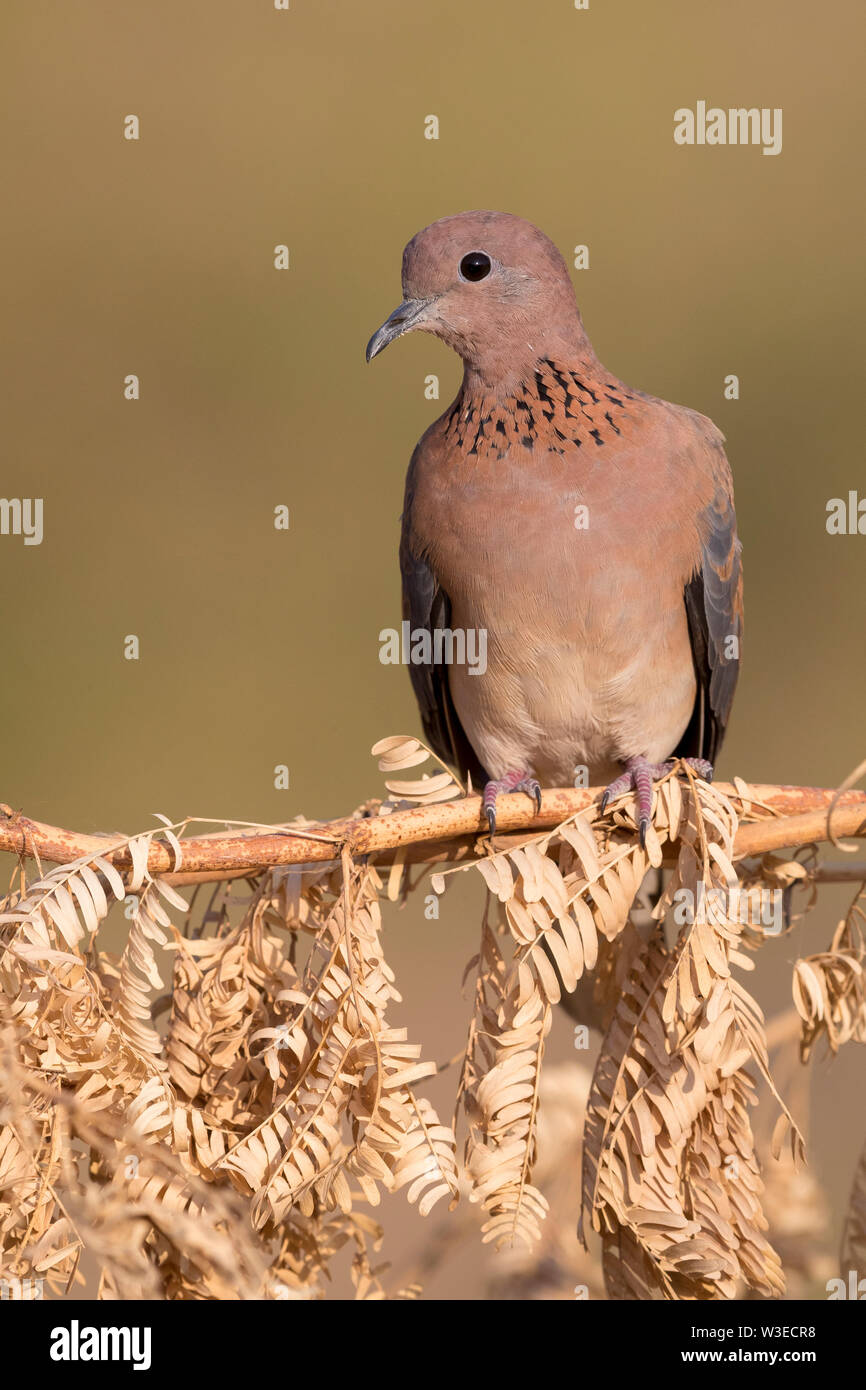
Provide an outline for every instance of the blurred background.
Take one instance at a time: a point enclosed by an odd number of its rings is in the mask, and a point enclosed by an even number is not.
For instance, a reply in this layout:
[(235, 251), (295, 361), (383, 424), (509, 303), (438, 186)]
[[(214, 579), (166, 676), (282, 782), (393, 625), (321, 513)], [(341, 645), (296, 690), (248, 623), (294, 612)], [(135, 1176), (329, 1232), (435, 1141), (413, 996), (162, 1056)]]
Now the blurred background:
[[(383, 788), (369, 746), (385, 734), (421, 732), (405, 669), (379, 664), (378, 631), (400, 622), (397, 546), (404, 471), (415, 440), (455, 394), (460, 365), (436, 339), (417, 334), (366, 368), (364, 343), (399, 300), (401, 248), (417, 229), (443, 215), (481, 206), (515, 212), (543, 227), (572, 264), (574, 246), (589, 246), (590, 268), (573, 272), (586, 326), (601, 359), (629, 384), (710, 415), (727, 436), (746, 566), (746, 662), (720, 771), (757, 781), (836, 785), (863, 755), (865, 537), (826, 534), (826, 502), (866, 484), (862, 452), (862, 9), (855, 1), (731, 0), (723, 6), (595, 0), (582, 12), (569, 0), (294, 1), (282, 12), (269, 0), (151, 0), (145, 5), (7, 0), (2, 21), (5, 158), (2, 496), (44, 498), (44, 543), (0, 536), (5, 678), (0, 689), (0, 799), (32, 817), (86, 831), (149, 829), (154, 811), (270, 822), (344, 814)], [(411, 1032), (438, 1059), (460, 1048), (470, 1005), (459, 993), (462, 968), (475, 949), (480, 895), (459, 886), (428, 923), (420, 894), (389, 917), (389, 947)], [(866, 1127), (866, 1115), (843, 1099), (863, 1075), (853, 1046), (834, 1063), (816, 1062), (814, 1167), (840, 1211)], [(783, 153), (766, 158), (757, 147), (685, 148), (673, 144), (673, 112), (697, 104), (784, 108)], [(759, 996), (769, 1012), (789, 1002), (790, 962), (826, 945), (847, 895), (828, 888), (807, 924), (762, 953)], [(428, 1291), (441, 1297), (479, 1297), (478, 1269), (469, 1259)], [(429, 1229), (409, 1212), (389, 1253), (410, 1262)], [(568, 1060), (571, 1026), (564, 1018), (555, 1029), (552, 1054)], [(274, 507), (290, 508), (290, 530), (274, 530)], [(140, 118), (140, 140), (123, 139), (126, 116)], [(739, 376), (740, 400), (724, 399), (726, 375)], [(140, 400), (123, 398), (128, 374), (140, 377)], [(290, 269), (274, 269), (276, 245), (289, 246)], [(289, 766), (290, 789), (274, 789), (276, 765)], [(429, 373), (440, 377), (440, 400), (424, 399)], [(137, 635), (140, 659), (124, 660), (124, 639)], [(439, 117), (439, 140), (424, 138), (426, 116)]]

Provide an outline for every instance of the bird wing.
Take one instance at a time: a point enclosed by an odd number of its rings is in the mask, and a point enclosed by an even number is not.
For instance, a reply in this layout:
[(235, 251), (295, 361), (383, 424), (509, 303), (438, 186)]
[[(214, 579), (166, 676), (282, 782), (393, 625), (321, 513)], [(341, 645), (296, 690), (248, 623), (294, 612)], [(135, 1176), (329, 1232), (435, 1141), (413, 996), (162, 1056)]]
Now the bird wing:
[(697, 567), (686, 584), (684, 596), (698, 686), (694, 715), (677, 751), (681, 755), (699, 756), (714, 762), (722, 742), (731, 708), (739, 671), (743, 625), (743, 592), (740, 542), (737, 536), (731, 473), (721, 442), (723, 437), (713, 428), (710, 443), (714, 493), (697, 518), (702, 541)]
[[(409, 672), (427, 741), (438, 756), (457, 769), (463, 777), (470, 775), (474, 786), (481, 787), (486, 778), (457, 715), (450, 692), (447, 666), (443, 664), (419, 664), (410, 661)], [(407, 498), (400, 548), (400, 562), (403, 591), (403, 619), (409, 622), (412, 634), (423, 628), (429, 632), (450, 627), (451, 604), (427, 560), (412, 549), (409, 519), (409, 507)]]

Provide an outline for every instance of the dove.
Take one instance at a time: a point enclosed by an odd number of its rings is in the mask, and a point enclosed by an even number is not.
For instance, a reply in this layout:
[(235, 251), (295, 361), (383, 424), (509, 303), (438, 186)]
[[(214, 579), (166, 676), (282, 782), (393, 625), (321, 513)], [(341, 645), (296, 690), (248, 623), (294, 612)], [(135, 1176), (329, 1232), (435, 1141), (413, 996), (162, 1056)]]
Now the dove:
[(682, 759), (710, 780), (731, 710), (740, 663), (743, 620), (741, 545), (737, 537), (732, 478), (720, 431), (703, 415), (627, 386), (600, 362), (586, 334), (566, 262), (552, 241), (534, 225), (511, 214), (477, 210), (442, 218), (414, 235), (402, 255), (402, 301), (368, 341), (367, 361), (408, 332), (432, 333), (461, 356), (464, 376), (455, 400), (426, 431), (413, 451), (406, 481), (400, 548), (404, 618), (413, 633), (483, 633), (487, 659), (483, 670), (441, 658), (447, 644), (419, 644), (427, 656), (408, 665), (426, 736), (435, 753), (480, 788), (490, 833), (496, 833), (496, 798), (504, 792), (526, 791), (540, 808), (541, 787), (608, 784), (601, 801), (633, 792), (641, 842), (651, 821), (653, 785)]

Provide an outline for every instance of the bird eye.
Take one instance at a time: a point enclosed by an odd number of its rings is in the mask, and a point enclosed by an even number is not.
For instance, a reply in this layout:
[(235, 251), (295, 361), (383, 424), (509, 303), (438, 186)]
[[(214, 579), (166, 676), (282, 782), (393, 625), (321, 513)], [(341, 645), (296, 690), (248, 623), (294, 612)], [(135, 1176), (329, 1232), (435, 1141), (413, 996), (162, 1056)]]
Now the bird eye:
[(474, 282), (480, 281), (488, 275), (491, 269), (491, 261), (489, 256), (479, 251), (474, 251), (464, 256), (460, 263), (459, 269), (462, 277), (469, 281)]

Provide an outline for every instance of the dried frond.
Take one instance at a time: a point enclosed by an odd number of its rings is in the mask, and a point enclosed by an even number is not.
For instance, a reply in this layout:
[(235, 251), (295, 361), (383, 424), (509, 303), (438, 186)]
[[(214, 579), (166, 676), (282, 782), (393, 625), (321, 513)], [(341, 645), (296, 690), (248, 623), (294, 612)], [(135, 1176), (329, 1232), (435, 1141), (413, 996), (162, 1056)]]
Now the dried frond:
[[(132, 865), (129, 884), (102, 858), (56, 871), (4, 905), (3, 977), (8, 1089), (0, 1117), (0, 1228), (4, 1269), (46, 1271), (65, 1288), (85, 1247), (101, 1261), (103, 1297), (259, 1297), (268, 1263), (262, 1242), (282, 1233), (279, 1281), (293, 1265), (284, 1234), (303, 1223), (310, 1263), (320, 1269), (335, 1240), (322, 1227), (339, 1218), (358, 1248), (356, 1258), (367, 1282), (378, 1277), (367, 1263), (362, 1217), (350, 1213), (354, 1201), (379, 1201), (379, 1189), (403, 1189), (423, 1214), (458, 1189), (454, 1136), (415, 1086), (435, 1069), (385, 1016), (398, 996), (380, 942), (379, 880), (373, 868), (357, 869), (345, 855), (338, 871), (322, 869), (299, 887), (283, 872), (263, 880), (236, 927), (219, 914), (217, 935), (185, 937), (173, 927), (162, 901), (187, 913), (187, 903), (169, 884), (148, 875), (145, 835), (128, 841)], [(107, 885), (118, 900), (133, 890), (138, 902), (120, 959), (84, 948), (85, 928), (94, 933), (108, 912)], [(163, 985), (154, 947), (173, 954), (173, 986), (165, 1036), (154, 1025), (151, 991)], [(255, 1258), (242, 1262), (228, 1229), (246, 1221)], [(69, 1149), (83, 1142), (92, 1157), (85, 1182)], [(298, 937), (307, 942), (305, 967), (294, 963)], [(73, 1089), (54, 1092), (42, 1078), (54, 1077)]]
[(747, 1115), (753, 1092), (752, 1082), (738, 1069), (745, 1057), (729, 1050), (717, 1061), (699, 1054), (681, 1027), (678, 1047), (662, 1015), (670, 977), (679, 968), (678, 959), (653, 942), (636, 964), (603, 1046), (590, 1094), (584, 1155), (584, 1211), (604, 1238), (606, 1278), (612, 1298), (682, 1298), (733, 1297), (738, 1278), (772, 1297), (782, 1286), (778, 1262), (763, 1236), (765, 1225), (757, 1199), (761, 1189)]
[(732, 974), (732, 965), (751, 965), (737, 949), (742, 928), (729, 907), (738, 882), (731, 860), (737, 821), (732, 805), (714, 789), (693, 787), (674, 809), (682, 845), (676, 869), (656, 912), (661, 918), (677, 902), (690, 903), (675, 950), (667, 951), (660, 941), (650, 942), (634, 962), (601, 1051), (590, 1096), (584, 1154), (584, 1214), (602, 1234), (609, 1291), (616, 1298), (688, 1298), (733, 1297), (739, 1280), (771, 1297), (783, 1288), (779, 1261), (763, 1235), (766, 1225), (759, 1203), (761, 1185), (748, 1116), (755, 1089), (743, 1067), (752, 1060), (769, 1081), (763, 1019), (756, 1003)]
[(866, 1042), (866, 945), (863, 931), (866, 920), (864, 892), (861, 888), (844, 920), (839, 923), (828, 951), (798, 960), (795, 964), (792, 985), (794, 1004), (802, 1020), (801, 1055), (804, 1061), (808, 1058), (818, 1037), (824, 1036), (831, 1052), (835, 1054), (841, 1045), (850, 1040)]
[(534, 959), (524, 959), (508, 972), (492, 932), (485, 923), (480, 954), (475, 1013), (461, 1086), (469, 1122), (465, 1161), (471, 1184), (470, 1200), (480, 1203), (488, 1216), (482, 1228), (484, 1241), (500, 1246), (537, 1240), (548, 1204), (530, 1179), (534, 1160), (540, 1074), (545, 1038), (550, 1028), (550, 1006), (540, 985)]
[(378, 758), (378, 766), (381, 771), (391, 773), (420, 765), (431, 760), (442, 770), (434, 775), (426, 773), (419, 779), (386, 779), (386, 788), (395, 802), (409, 802), (419, 805), (431, 805), (452, 800), (463, 793), (465, 789), (449, 768), (425, 745), (416, 738), (401, 735), (382, 739), (373, 746), (371, 753)]
[[(767, 891), (783, 894), (785, 929), (793, 918), (792, 894), (802, 889), (807, 907), (821, 878), (805, 834), (820, 835), (828, 798), (813, 795), (793, 839), (803, 856), (773, 853), (787, 842), (762, 788), (705, 786), (683, 767), (655, 787), (653, 822), (643, 847), (635, 831), (633, 797), (621, 797), (604, 813), (572, 791), (552, 793), (534, 832), (526, 808), (505, 808), (499, 826), (521, 826), (520, 834), (480, 840), (473, 801), (444, 806), (462, 789), (442, 765), (433, 777), (387, 781), (391, 803), (372, 802), (341, 823), (246, 828), (226, 839), (244, 876), (238, 895), (220, 887), (203, 911), (176, 890), (213, 859), (210, 840), (186, 841), (184, 821), (131, 837), (89, 837), (86, 853), (27, 884), (24, 873), (0, 909), (0, 1277), (41, 1278), (61, 1297), (78, 1281), (84, 1253), (97, 1261), (103, 1298), (322, 1298), (341, 1249), (359, 1300), (416, 1297), (415, 1278), (393, 1279), (378, 1256), (383, 1232), (365, 1209), (398, 1191), (423, 1215), (454, 1206), (461, 1187), (482, 1210), (482, 1241), (501, 1251), (501, 1282), (542, 1297), (553, 1265), (578, 1288), (598, 1288), (599, 1272), (546, 1216), (550, 1204), (574, 1202), (579, 1150), (583, 1148), (583, 1220), (600, 1234), (606, 1287), (614, 1298), (717, 1298), (745, 1289), (772, 1297), (783, 1290), (779, 1261), (769, 1243), (750, 1113), (756, 1102), (755, 1072), (777, 1101), (761, 1010), (738, 976), (772, 934), (757, 912)], [(454, 1127), (442, 1122), (422, 1088), (436, 1070), (393, 1017), (402, 1001), (383, 946), (381, 901), (404, 899), (414, 886), (408, 870), (425, 827), (452, 869), (432, 875), (438, 893), (455, 871), (484, 879), (486, 902), (472, 1016), (458, 1094), (465, 1118), (464, 1173), (458, 1167)], [(856, 902), (826, 953), (797, 962), (794, 983), (806, 1054), (823, 1031), (831, 1048), (864, 1036), (863, 910)], [(607, 1028), (591, 1086), (581, 1147), (582, 1095), (553, 1123), (551, 1079), (542, 1066), (554, 1007), (579, 987), (593, 989)], [(795, 1165), (802, 1140), (784, 1104), (771, 1147), (790, 1134), (788, 1154), (768, 1190), (768, 1211), (782, 1237), (783, 1190), (808, 1199)], [(422, 765), (431, 754), (417, 739), (398, 737), (375, 745), (384, 773)], [(103, 923), (120, 900), (132, 912), (119, 956), (104, 949)], [(648, 924), (636, 906), (642, 883), (675, 866)], [(0, 830), (35, 845), (39, 827), (0, 807)], [(862, 801), (845, 791), (833, 819), (857, 834)], [(848, 1249), (858, 1251), (859, 1176), (849, 1224)]]

